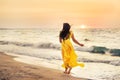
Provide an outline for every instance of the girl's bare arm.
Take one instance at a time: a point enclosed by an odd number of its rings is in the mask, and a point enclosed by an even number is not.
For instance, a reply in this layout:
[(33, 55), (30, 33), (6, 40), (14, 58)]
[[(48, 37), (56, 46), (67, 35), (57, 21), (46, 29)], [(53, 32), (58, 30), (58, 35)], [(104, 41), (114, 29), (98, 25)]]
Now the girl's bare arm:
[(73, 42), (81, 46), (85, 46), (84, 45), (78, 42), (75, 38), (73, 32), (72, 34), (72, 38)]

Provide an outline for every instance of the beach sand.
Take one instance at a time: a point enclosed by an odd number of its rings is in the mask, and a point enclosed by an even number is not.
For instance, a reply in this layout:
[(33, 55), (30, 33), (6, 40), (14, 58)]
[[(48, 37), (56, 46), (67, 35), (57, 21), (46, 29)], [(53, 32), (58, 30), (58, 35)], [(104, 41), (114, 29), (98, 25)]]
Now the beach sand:
[(64, 74), (63, 72), (59, 70), (48, 68), (37, 66), (23, 63), (15, 61), (14, 59), (13, 61), (14, 56), (9, 56), (5, 54), (2, 52), (0, 52), (0, 80), (89, 80), (91, 79), (77, 78), (70, 76), (72, 75)]

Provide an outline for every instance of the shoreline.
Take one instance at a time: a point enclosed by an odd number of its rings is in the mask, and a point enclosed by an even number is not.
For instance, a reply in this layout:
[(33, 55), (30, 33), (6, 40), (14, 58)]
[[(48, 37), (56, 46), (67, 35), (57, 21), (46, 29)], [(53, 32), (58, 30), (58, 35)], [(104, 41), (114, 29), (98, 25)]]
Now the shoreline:
[(65, 74), (60, 70), (48, 68), (40, 66), (33, 65), (29, 64), (27, 64), (13, 60), (14, 57), (15, 59), (15, 56), (11, 56), (4, 53), (5, 52), (0, 52), (0, 80), (91, 80), (89, 79), (81, 78), (77, 78), (70, 75)]

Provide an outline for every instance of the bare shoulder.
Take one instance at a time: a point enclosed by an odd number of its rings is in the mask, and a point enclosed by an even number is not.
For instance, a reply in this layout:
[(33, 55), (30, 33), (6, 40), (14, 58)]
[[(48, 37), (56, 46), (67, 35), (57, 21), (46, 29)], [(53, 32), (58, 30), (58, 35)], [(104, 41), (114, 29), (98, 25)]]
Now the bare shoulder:
[(70, 31), (71, 36), (73, 33), (73, 31)]

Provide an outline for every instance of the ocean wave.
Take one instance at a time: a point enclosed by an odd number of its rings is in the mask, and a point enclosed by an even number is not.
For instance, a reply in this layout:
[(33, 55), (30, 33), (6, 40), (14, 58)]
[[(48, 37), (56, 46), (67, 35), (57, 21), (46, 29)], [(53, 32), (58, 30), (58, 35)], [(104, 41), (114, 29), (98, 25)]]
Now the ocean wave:
[(109, 50), (108, 48), (100, 46), (91, 46), (93, 47), (92, 51), (89, 51), (93, 53), (98, 53), (105, 54), (105, 52)]
[(5, 41), (0, 41), (0, 44), (3, 45), (9, 45), (10, 44), (18, 46), (29, 47), (34, 45), (30, 43), (25, 43), (17, 42)]
[[(50, 42), (46, 43), (41, 42), (43, 43), (29, 43), (19, 42), (5, 41), (0, 41), (0, 45), (13, 45), (23, 47), (29, 47), (38, 48), (51, 49), (55, 49), (60, 50), (61, 48), (60, 44), (48, 43)], [(91, 52), (93, 49), (93, 47), (79, 47), (75, 46), (75, 50), (80, 51)]]
[[(12, 45), (24, 47), (40, 48), (49, 49), (55, 49), (60, 50), (61, 48), (59, 44), (49, 43), (36, 43), (38, 44), (32, 43), (27, 43), (19, 42), (5, 41), (0, 41), (0, 45)], [(120, 49), (110, 49), (103, 46), (93, 46), (89, 47), (75, 47), (75, 50), (80, 51), (88, 52), (92, 53), (105, 54), (107, 52), (108, 52), (113, 56), (120, 56)]]
[(60, 50), (60, 46), (56, 44), (50, 43), (41, 43), (34, 46), (37, 48), (50, 48)]
[(60, 51), (60, 46), (56, 44), (50, 43), (36, 43), (38, 44), (33, 43), (29, 43), (19, 42), (5, 41), (0, 41), (0, 45), (12, 45), (10, 44), (23, 47), (28, 47), (41, 48), (46, 48), (59, 49)]
[(111, 54), (111, 56), (120, 56), (120, 49), (112, 49), (104, 47), (98, 46), (91, 46), (94, 48), (89, 52), (93, 53), (97, 53), (104, 54), (107, 52)]
[(113, 56), (120, 56), (120, 49), (111, 49), (110, 52), (112, 55)]

